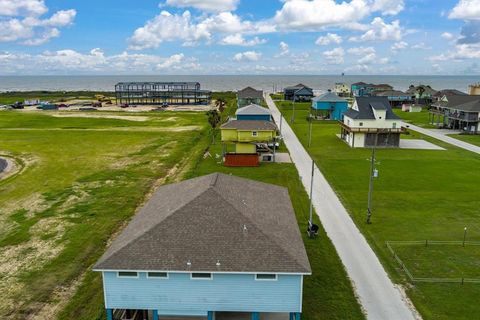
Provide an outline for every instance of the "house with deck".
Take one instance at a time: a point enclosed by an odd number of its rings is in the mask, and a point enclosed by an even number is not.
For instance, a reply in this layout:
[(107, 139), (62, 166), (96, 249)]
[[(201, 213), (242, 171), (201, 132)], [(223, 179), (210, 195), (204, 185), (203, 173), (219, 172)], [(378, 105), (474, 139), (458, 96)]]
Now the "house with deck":
[(345, 98), (339, 97), (336, 93), (329, 91), (319, 96), (312, 99), (312, 113), (315, 119), (322, 120), (341, 120), (344, 112), (348, 110), (348, 102)]
[(393, 112), (387, 97), (357, 97), (352, 107), (344, 113), (343, 120), (339, 122), (341, 129), (341, 139), (345, 141), (349, 146), (358, 148), (367, 147), (399, 147), (400, 139), (400, 135), (404, 130), (402, 120), (397, 116)]
[(141, 319), (156, 320), (163, 317), (203, 317), (209, 320), (222, 320), (238, 313), (250, 313), (251, 320), (259, 320), (262, 314), (281, 313), (294, 320), (300, 320), (302, 308), (303, 277), (311, 274), (311, 269), (287, 189), (282, 187), (224, 174), (215, 173), (160, 187), (156, 191), (94, 266), (94, 270), (102, 274), (105, 305), (108, 320), (129, 319), (140, 313)]
[(242, 120), (232, 119), (220, 126), (221, 132), (221, 140), (223, 144), (224, 164), (227, 166), (258, 166), (260, 161), (259, 157), (260, 155), (257, 149), (261, 146), (268, 146), (268, 144), (274, 143), (277, 135), (277, 127), (272, 121), (250, 120)]
[(268, 121), (272, 121), (272, 118), (271, 113), (269, 109), (256, 104), (251, 104), (238, 109), (237, 110), (235, 114), (237, 120), (251, 120)]
[(362, 82), (356, 82), (351, 85), (351, 91), (354, 97), (362, 97), (375, 95), (375, 93), (385, 91), (389, 91), (393, 90), (393, 86), (386, 84), (374, 84)]
[(450, 96), (445, 96), (445, 99), (433, 103), (429, 111), (429, 123), (430, 123), (439, 127), (460, 130), (468, 134), (478, 134), (480, 130), (480, 95), (452, 95)]
[(388, 91), (384, 91), (376, 92), (372, 95), (382, 97), (387, 97), (392, 107), (398, 107), (405, 104), (409, 104), (413, 103), (413, 99), (412, 96), (404, 92), (397, 90), (386, 90)]
[(239, 108), (252, 104), (256, 104), (258, 105), (262, 103), (263, 99), (263, 91), (261, 90), (257, 90), (251, 87), (247, 87), (243, 89), (238, 91), (237, 92), (237, 107)]
[(425, 85), (421, 84), (417, 86), (411, 85), (410, 85), (408, 90), (405, 92), (408, 94), (414, 99), (416, 104), (427, 105), (429, 105), (434, 100), (434, 96), (437, 92), (437, 90), (435, 90), (429, 85)]
[(314, 97), (313, 90), (313, 89), (300, 83), (294, 86), (292, 86), (284, 88), (284, 100), (295, 101), (312, 101), (310, 100)]

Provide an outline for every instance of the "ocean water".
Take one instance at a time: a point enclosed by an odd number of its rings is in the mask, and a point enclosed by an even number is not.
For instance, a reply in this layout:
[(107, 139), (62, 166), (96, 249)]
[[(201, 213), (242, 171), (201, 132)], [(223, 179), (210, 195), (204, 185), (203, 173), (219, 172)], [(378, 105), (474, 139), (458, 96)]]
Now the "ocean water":
[(222, 91), (237, 90), (249, 86), (267, 91), (282, 90), (283, 87), (302, 83), (320, 92), (325, 91), (333, 87), (335, 82), (344, 82), (349, 84), (360, 81), (371, 83), (386, 83), (392, 85), (395, 89), (405, 91), (410, 85), (427, 84), (436, 90), (447, 89), (455, 89), (466, 92), (470, 84), (480, 82), (480, 76), (406, 76), (394, 75), (390, 76), (384, 75), (379, 76), (365, 75), (345, 76), (323, 75), (173, 75), (145, 76), (131, 75), (121, 75), (119, 76), (0, 76), (0, 92), (11, 91), (30, 91), (34, 90), (57, 91), (91, 90), (106, 91), (114, 91), (114, 86), (117, 82), (128, 81), (191, 81), (200, 82), (203, 89)]

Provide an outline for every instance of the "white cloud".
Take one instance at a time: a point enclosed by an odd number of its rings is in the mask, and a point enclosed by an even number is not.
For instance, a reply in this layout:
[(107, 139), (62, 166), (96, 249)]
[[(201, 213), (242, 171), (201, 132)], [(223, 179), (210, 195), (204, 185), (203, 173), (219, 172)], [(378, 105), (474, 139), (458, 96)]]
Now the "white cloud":
[(451, 33), (449, 32), (445, 32), (441, 34), (441, 37), (447, 40), (452, 40), (454, 37), (455, 36)]
[(146, 22), (144, 26), (135, 30), (129, 41), (131, 49), (138, 50), (149, 48), (155, 48), (161, 45), (161, 43), (171, 41), (182, 41), (186, 45), (193, 45), (203, 40), (208, 42), (212, 41), (213, 35), (218, 33), (227, 36), (233, 34), (245, 34), (266, 33), (274, 31), (272, 26), (262, 22), (254, 23), (250, 21), (244, 21), (239, 16), (229, 12), (223, 12), (196, 19), (192, 17), (190, 12), (186, 11), (182, 14), (172, 14), (165, 10), (152, 19)]
[(39, 16), (45, 14), (48, 10), (43, 0), (0, 0), (0, 16)]
[(166, 0), (166, 4), (170, 6), (181, 7), (191, 7), (206, 11), (213, 11), (218, 12), (235, 10), (240, 0)]
[(261, 39), (257, 37), (254, 37), (254, 38), (250, 40), (246, 40), (243, 36), (242, 34), (238, 33), (230, 35), (229, 35), (223, 38), (220, 42), (220, 44), (225, 45), (249, 46), (253, 46), (266, 43), (268, 41), (265, 39)]
[(402, 37), (402, 30), (399, 20), (395, 20), (390, 24), (386, 23), (381, 17), (377, 17), (373, 19), (370, 25), (370, 29), (363, 34), (359, 37), (352, 37), (348, 40), (353, 41), (386, 41), (391, 40), (396, 41), (400, 41)]
[(376, 53), (376, 52), (375, 48), (371, 47), (356, 47), (348, 49), (348, 53), (356, 55), (366, 55), (374, 53)]
[(402, 11), (404, 9), (405, 5), (403, 0), (375, 0), (373, 4), (373, 11), (378, 11), (382, 12), (383, 15), (395, 15)]
[(429, 46), (423, 42), (421, 42), (411, 46), (412, 49), (423, 50), (428, 50), (433, 49), (431, 48), (433, 47)]
[(238, 61), (257, 61), (261, 58), (262, 54), (258, 52), (254, 51), (247, 51), (239, 53), (238, 53), (234, 55), (233, 60)]
[(353, 0), (349, 2), (344, 2), (338, 3), (333, 0), (285, 0), (281, 9), (277, 11), (274, 18), (274, 22), (278, 24), (283, 29), (317, 29), (324, 26), (345, 24), (359, 21), (367, 16), (370, 12), (369, 7), (366, 0)]
[(366, 65), (371, 64), (372, 64), (377, 60), (377, 56), (376, 53), (369, 53), (358, 60), (358, 63)]
[(145, 54), (131, 54), (127, 52), (123, 52), (119, 54), (108, 56), (99, 48), (96, 48), (87, 53), (83, 53), (69, 49), (54, 51), (46, 51), (40, 54), (26, 54), (20, 53), (0, 52), (0, 69), (14, 74), (19, 71), (26, 70), (30, 73), (47, 74), (51, 74), (67, 72), (88, 73), (130, 73), (134, 72), (151, 73), (158, 71), (176, 73), (188, 73), (195, 69), (201, 69), (195, 58), (187, 58), (181, 53), (167, 57)]
[(480, 0), (460, 0), (448, 15), (448, 18), (452, 19), (473, 20), (480, 20)]
[(327, 33), (327, 35), (325, 36), (321, 36), (318, 38), (317, 39), (315, 43), (318, 45), (328, 45), (332, 43), (339, 44), (343, 42), (342, 37), (336, 34), (332, 33)]
[(407, 48), (408, 48), (408, 43), (404, 41), (399, 41), (401, 42), (397, 42), (392, 45), (391, 48), (392, 51), (398, 51), (403, 50)]
[(20, 42), (27, 45), (39, 45), (45, 43), (51, 39), (59, 36), (60, 32), (59, 28), (71, 25), (76, 17), (76, 10), (61, 10), (56, 12), (48, 18), (41, 18), (48, 10), (43, 1), (25, 0), (11, 1), (13, 0), (0, 0), (0, 42), (22, 41)]
[(288, 54), (289, 52), (289, 45), (286, 43), (282, 41), (281, 41), (279, 45), (280, 47), (280, 56), (283, 56)]
[(429, 60), (434, 61), (459, 61), (469, 59), (480, 59), (480, 43), (476, 43), (474, 44), (457, 44), (454, 50), (440, 55), (430, 57)]
[(343, 48), (339, 47), (333, 49), (332, 50), (323, 52), (323, 55), (329, 64), (343, 64), (344, 62), (344, 58), (345, 52)]

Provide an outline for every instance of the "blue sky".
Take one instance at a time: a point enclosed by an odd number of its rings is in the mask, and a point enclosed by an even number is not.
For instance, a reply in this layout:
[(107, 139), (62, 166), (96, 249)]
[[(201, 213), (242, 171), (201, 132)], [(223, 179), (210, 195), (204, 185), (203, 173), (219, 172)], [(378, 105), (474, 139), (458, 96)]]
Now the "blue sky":
[(0, 0), (0, 74), (252, 74), (398, 74), (480, 74), (480, 0), (282, 0), (183, 0), (143, 1), (107, 0), (96, 1), (46, 0)]

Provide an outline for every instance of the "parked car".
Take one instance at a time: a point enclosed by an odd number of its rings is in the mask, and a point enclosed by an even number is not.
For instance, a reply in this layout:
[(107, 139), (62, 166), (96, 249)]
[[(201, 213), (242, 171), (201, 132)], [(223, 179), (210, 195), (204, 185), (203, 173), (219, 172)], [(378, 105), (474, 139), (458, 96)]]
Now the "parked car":
[(39, 106), (38, 105), (37, 109), (42, 110), (57, 110), (58, 108), (58, 106), (54, 104), (43, 104)]
[(100, 108), (102, 107), (102, 103), (100, 102), (94, 102), (93, 104), (92, 102), (92, 107), (95, 108)]
[(127, 108), (130, 106), (128, 104), (124, 103), (119, 106), (122, 108)]
[(162, 108), (166, 108), (170, 105), (166, 102), (165, 102), (164, 103), (163, 102), (161, 106)]
[(58, 108), (68, 108), (69, 106), (69, 105), (62, 103), (58, 105)]
[(5, 105), (0, 105), (0, 110), (10, 110), (13, 108), (11, 106)]
[(80, 106), (79, 111), (97, 111), (97, 109), (93, 107), (81, 107)]
[(22, 102), (17, 102), (14, 104), (10, 106), (14, 109), (24, 109), (24, 106)]

